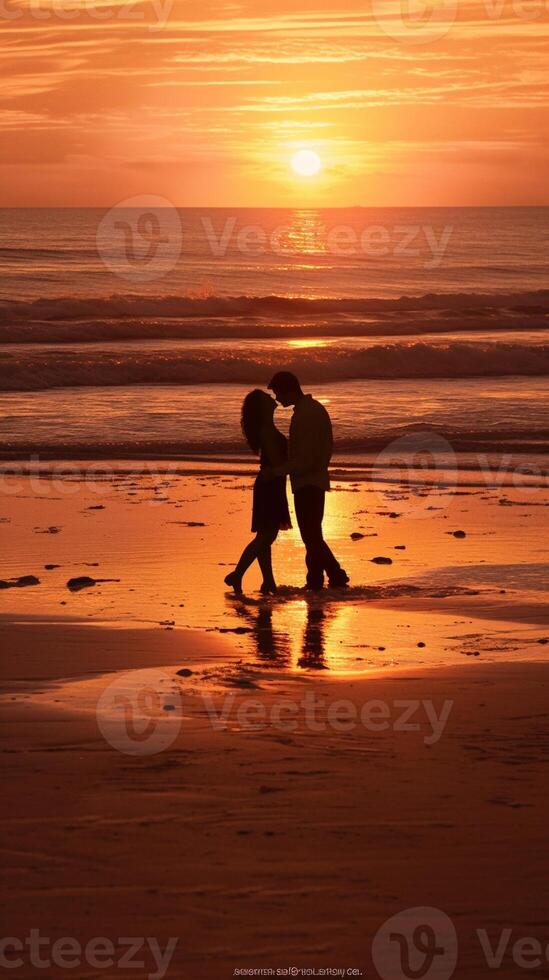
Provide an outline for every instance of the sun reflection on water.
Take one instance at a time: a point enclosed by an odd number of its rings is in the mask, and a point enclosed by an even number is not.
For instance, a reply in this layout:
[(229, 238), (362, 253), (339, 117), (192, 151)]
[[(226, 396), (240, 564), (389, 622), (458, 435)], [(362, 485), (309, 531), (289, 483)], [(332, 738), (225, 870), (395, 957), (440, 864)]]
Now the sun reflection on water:
[(288, 341), (288, 346), (300, 349), (315, 348), (320, 348), (327, 347), (335, 342), (322, 339), (294, 339)]
[(352, 610), (344, 605), (328, 605), (312, 595), (309, 599), (301, 598), (279, 604), (267, 601), (258, 603), (244, 599), (235, 605), (235, 611), (251, 630), (249, 637), (253, 651), (259, 661), (290, 670), (330, 670), (340, 672), (356, 668), (355, 663), (351, 668), (346, 657), (346, 639)]
[(279, 238), (279, 246), (282, 251), (300, 255), (322, 255), (328, 252), (327, 240), (327, 227), (320, 218), (320, 212), (306, 209), (294, 211), (288, 224), (281, 230)]

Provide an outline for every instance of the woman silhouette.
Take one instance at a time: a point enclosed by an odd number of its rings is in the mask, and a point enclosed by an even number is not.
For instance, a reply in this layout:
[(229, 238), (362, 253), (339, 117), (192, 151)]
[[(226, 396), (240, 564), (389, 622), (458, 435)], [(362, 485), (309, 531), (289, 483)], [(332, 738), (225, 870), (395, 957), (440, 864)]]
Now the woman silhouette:
[(274, 594), (277, 590), (272, 567), (271, 547), (280, 530), (292, 528), (286, 492), (286, 476), (279, 476), (266, 480), (261, 470), (270, 469), (286, 462), (288, 453), (287, 439), (274, 425), (275, 399), (262, 390), (256, 389), (248, 394), (243, 402), (241, 423), (243, 433), (251, 450), (260, 456), (260, 469), (253, 488), (252, 530), (256, 536), (245, 548), (234, 571), (227, 575), (224, 581), (238, 594), (242, 594), (242, 577), (256, 559), (264, 576), (260, 589), (263, 594)]

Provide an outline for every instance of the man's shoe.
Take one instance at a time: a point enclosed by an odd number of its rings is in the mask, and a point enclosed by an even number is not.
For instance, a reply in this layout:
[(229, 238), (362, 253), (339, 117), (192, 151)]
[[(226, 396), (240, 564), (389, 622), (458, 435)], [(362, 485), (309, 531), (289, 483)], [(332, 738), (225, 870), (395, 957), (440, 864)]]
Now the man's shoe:
[(278, 593), (278, 589), (275, 583), (271, 583), (263, 582), (260, 587), (259, 591), (264, 595), (275, 595)]
[(317, 583), (313, 583), (307, 582), (304, 588), (305, 591), (318, 592), (322, 591), (324, 586), (324, 582)]
[(347, 586), (350, 580), (346, 572), (342, 571), (340, 574), (329, 580), (329, 588), (342, 588)]

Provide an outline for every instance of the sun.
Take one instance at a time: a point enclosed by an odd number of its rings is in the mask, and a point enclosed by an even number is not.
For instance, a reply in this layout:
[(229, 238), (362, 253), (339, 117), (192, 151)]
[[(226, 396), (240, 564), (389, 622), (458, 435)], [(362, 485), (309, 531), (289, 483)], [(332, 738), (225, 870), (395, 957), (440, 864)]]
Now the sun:
[(308, 149), (302, 149), (293, 154), (292, 161), (292, 168), (297, 175), (304, 177), (311, 177), (317, 175), (321, 169), (322, 165), (321, 159), (315, 151)]

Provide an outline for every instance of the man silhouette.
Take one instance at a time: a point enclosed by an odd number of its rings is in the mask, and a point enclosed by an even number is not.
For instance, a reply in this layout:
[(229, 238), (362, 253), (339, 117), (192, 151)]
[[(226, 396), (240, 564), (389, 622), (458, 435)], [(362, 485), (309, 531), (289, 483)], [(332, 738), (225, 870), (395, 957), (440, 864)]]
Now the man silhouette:
[(290, 427), (288, 463), (275, 468), (273, 475), (289, 473), (294, 496), (297, 521), (306, 550), (307, 588), (316, 591), (323, 589), (325, 571), (327, 573), (330, 587), (345, 587), (350, 579), (336, 559), (323, 538), (322, 523), (324, 514), (325, 494), (330, 488), (328, 469), (333, 447), (332, 423), (326, 409), (310, 395), (304, 393), (296, 376), (290, 372), (282, 371), (275, 374), (268, 386), (283, 407), (295, 406)]

